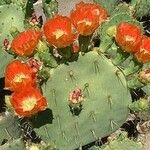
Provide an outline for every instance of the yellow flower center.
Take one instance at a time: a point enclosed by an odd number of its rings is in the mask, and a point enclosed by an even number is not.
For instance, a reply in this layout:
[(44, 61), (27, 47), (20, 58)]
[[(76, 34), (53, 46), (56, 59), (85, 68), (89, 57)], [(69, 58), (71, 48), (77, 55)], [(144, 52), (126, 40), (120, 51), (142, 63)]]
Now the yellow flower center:
[(25, 99), (22, 103), (22, 107), (23, 111), (30, 111), (34, 108), (37, 103), (37, 102), (36, 98), (32, 97), (29, 97)]
[(142, 48), (141, 47), (140, 52), (144, 54), (144, 55), (149, 53), (146, 49)]
[(100, 14), (100, 13), (99, 9), (94, 9), (93, 12), (93, 14), (99, 16)]
[(79, 21), (77, 24), (80, 24), (85, 23), (86, 26), (91, 26), (92, 24), (92, 22), (84, 19), (84, 20)]
[(26, 77), (25, 74), (21, 73), (22, 74), (16, 74), (16, 75), (13, 80), (13, 82), (21, 83)]
[(135, 40), (136, 39), (131, 36), (128, 36), (128, 34), (125, 38), (126, 41), (130, 42), (134, 42)]
[(54, 32), (53, 31), (53, 35), (55, 35), (56, 39), (58, 39), (64, 35), (65, 34), (67, 33), (63, 31), (64, 30), (59, 29), (57, 30)]

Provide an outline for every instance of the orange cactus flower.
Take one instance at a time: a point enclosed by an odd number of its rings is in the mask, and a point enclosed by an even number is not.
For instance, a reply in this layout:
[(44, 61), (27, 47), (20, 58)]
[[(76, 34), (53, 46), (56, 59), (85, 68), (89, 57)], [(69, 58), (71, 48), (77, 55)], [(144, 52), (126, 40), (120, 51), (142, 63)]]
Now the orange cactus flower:
[(134, 53), (138, 51), (138, 48), (141, 43), (141, 29), (137, 26), (127, 22), (123, 22), (118, 25), (115, 38), (116, 38), (116, 41), (121, 48), (125, 51), (130, 53)]
[(49, 44), (54, 46), (58, 48), (63, 48), (68, 46), (71, 45), (76, 38), (76, 32), (75, 34), (74, 28), (72, 24), (70, 19), (68, 17), (62, 16), (57, 16), (47, 21), (44, 26), (43, 30), (48, 42), (49, 42)]
[(135, 53), (135, 55), (138, 61), (142, 63), (145, 63), (150, 62), (150, 37), (144, 36), (143, 35), (142, 41), (137, 53)]
[(97, 4), (88, 3), (80, 2), (80, 3), (76, 5), (76, 9), (74, 10), (72, 10), (70, 17), (74, 25), (79, 33), (80, 34), (85, 36), (90, 35), (97, 29), (104, 20), (106, 20), (108, 15), (106, 9), (101, 6)]
[(23, 56), (31, 56), (33, 53), (36, 47), (41, 36), (41, 32), (40, 31), (32, 30), (34, 29), (30, 29), (28, 30), (27, 30), (18, 34), (13, 40), (11, 44), (11, 47), (12, 51), (18, 55)]
[(44, 98), (39, 89), (38, 89), (31, 87), (29, 87), (24, 89), (18, 93), (13, 93), (11, 97), (11, 101), (10, 99), (11, 104), (15, 111), (18, 116), (23, 117), (30, 117), (30, 116), (35, 114), (46, 109), (48, 104), (47, 105), (47, 100)]
[(9, 64), (7, 66), (5, 72), (5, 88), (6, 88), (12, 91), (20, 91), (26, 87), (31, 86), (36, 86), (36, 77), (31, 68), (26, 64), (22, 63), (18, 60), (15, 60), (13, 61)]

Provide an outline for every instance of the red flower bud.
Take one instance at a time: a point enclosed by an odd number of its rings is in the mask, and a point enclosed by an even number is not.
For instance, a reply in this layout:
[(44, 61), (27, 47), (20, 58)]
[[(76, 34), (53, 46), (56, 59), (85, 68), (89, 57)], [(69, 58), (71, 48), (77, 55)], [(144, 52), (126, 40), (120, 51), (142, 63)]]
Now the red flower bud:
[(82, 102), (83, 101), (83, 97), (82, 90), (78, 88), (74, 90), (69, 94), (69, 101), (74, 104), (77, 104)]
[(39, 61), (39, 60), (32, 58), (30, 58), (27, 62), (27, 64), (31, 69), (33, 72), (33, 73), (37, 73), (41, 68), (42, 66), (42, 62)]

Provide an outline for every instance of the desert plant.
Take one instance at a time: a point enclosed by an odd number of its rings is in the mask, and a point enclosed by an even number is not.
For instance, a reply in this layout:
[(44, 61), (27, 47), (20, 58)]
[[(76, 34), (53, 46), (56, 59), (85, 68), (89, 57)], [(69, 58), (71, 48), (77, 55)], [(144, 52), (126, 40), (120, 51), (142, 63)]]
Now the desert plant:
[[(150, 4), (147, 1), (140, 6), (140, 11), (138, 8), (139, 3), (135, 0), (128, 4), (115, 0), (108, 1), (97, 0), (93, 3), (80, 2), (72, 10), (69, 16), (57, 15), (57, 1), (47, 0), (43, 0), (43, 7), (47, 20), (43, 23), (36, 15), (33, 10), (33, 0), (19, 1), (11, 0), (1, 2), (0, 11), (1, 29), (0, 41), (1, 49), (0, 57), (1, 59), (1, 70), (0, 77), (5, 77), (5, 85), (4, 90), (10, 90), (11, 94), (5, 98), (5, 102), (6, 110), (2, 119), (0, 119), (1, 144), (0, 149), (48, 149), (62, 149), (71, 150), (79, 148), (89, 143), (107, 136), (117, 130), (127, 119), (130, 109), (137, 111), (145, 110), (149, 109), (149, 104), (143, 105), (141, 99), (137, 102), (132, 103), (131, 91), (138, 88), (145, 90), (149, 95), (149, 79), (150, 46), (150, 38), (145, 35), (142, 23), (138, 22), (135, 17), (139, 17), (143, 9), (145, 15), (149, 13), (149, 9), (145, 12), (145, 7)], [(41, 142), (37, 144), (30, 143), (27, 138), (23, 141), (23, 134), (21, 134), (21, 128), (22, 122), (31, 124), (34, 130), (39, 137)], [(95, 45), (94, 40), (98, 35), (101, 45)], [(27, 134), (30, 134), (27, 127)], [(125, 138), (125, 143), (129, 142)], [(126, 147), (126, 144), (121, 145)]]

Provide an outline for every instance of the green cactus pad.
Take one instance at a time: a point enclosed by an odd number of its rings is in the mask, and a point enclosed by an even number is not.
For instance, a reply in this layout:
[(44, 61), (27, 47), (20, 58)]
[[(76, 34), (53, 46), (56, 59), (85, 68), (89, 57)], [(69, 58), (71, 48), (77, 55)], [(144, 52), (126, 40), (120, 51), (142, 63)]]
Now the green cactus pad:
[[(134, 141), (127, 138), (125, 135), (121, 134), (118, 138), (113, 141), (112, 141), (108, 144), (104, 145), (103, 148), (98, 149), (100, 150), (143, 150), (143, 147), (141, 143), (139, 142)], [(95, 149), (90, 149), (93, 150), (97, 150)]]
[(138, 17), (141, 18), (139, 17), (150, 15), (150, 1), (148, 0), (131, 0), (131, 3), (133, 7), (134, 11), (134, 16)]
[(39, 57), (42, 62), (44, 62), (44, 65), (48, 67), (55, 68), (58, 66), (58, 65), (56, 61), (52, 55), (50, 53), (46, 52), (41, 52), (40, 54), (39, 52)]
[(0, 37), (0, 42), (2, 42), (5, 36), (5, 38), (9, 37), (7, 38), (11, 37), (10, 35), (10, 31), (11, 27), (18, 27), (16, 28), (20, 31), (24, 29), (24, 14), (21, 8), (15, 5), (11, 4), (12, 5), (6, 5), (0, 6), (0, 18), (1, 22), (0, 27), (1, 36)]
[(9, 4), (11, 3), (11, 0), (1, 0), (0, 3), (0, 5)]
[(21, 139), (13, 140), (13, 141), (2, 146), (0, 146), (0, 149), (3, 150), (26, 150), (25, 145), (22, 139), (20, 138)]
[(149, 97), (150, 95), (150, 84), (148, 84), (141, 89), (144, 91)]
[(12, 38), (11, 33), (10, 35), (10, 31), (11, 27), (17, 27), (20, 31), (24, 29), (24, 13), (23, 13), (21, 8), (15, 5), (11, 4), (12, 5), (6, 5), (0, 6), (0, 22), (1, 20), (0, 25), (0, 61), (1, 59), (0, 68), (0, 77), (4, 76), (3, 75), (4, 69), (5, 67), (8, 63), (13, 57), (4, 50), (3, 43), (4, 40), (7, 39), (11, 42)]
[[(126, 119), (128, 115), (128, 105), (130, 104), (131, 100), (130, 94), (128, 90), (125, 78), (119, 69), (116, 67), (107, 59), (103, 55), (99, 55), (97, 52), (93, 51), (88, 53), (83, 56), (80, 56), (77, 62), (73, 62), (66, 65), (63, 64), (59, 66), (51, 71), (51, 77), (43, 88), (43, 94), (47, 99), (49, 104), (49, 108), (44, 112), (42, 112), (32, 120), (33, 126), (35, 127), (35, 131), (40, 135), (43, 140), (49, 143), (51, 141), (56, 145), (58, 149), (62, 150), (64, 149), (68, 150), (72, 150), (103, 137), (108, 135), (117, 129), (123, 124)], [(70, 92), (77, 88), (80, 88), (84, 95), (82, 109), (78, 116), (73, 115), (70, 110), (69, 105), (68, 99)]]
[(3, 143), (5, 139), (7, 142), (8, 140), (8, 142), (13, 140), (19, 138), (21, 134), (21, 130), (19, 126), (19, 124), (17, 118), (15, 118), (12, 114), (8, 113), (6, 113), (2, 116), (0, 116), (0, 143)]
[(43, 7), (46, 17), (50, 19), (51, 18), (55, 15), (53, 14), (57, 14), (58, 10), (58, 2), (55, 0), (45, 0), (41, 1), (43, 2)]
[(124, 3), (120, 3), (118, 6), (117, 5), (111, 14), (111, 17), (117, 14), (124, 13), (131, 15), (132, 14), (130, 8), (128, 4)]
[[(150, 95), (150, 83), (147, 83), (142, 89), (149, 97)], [(143, 69), (147, 69), (150, 68), (150, 62), (148, 63), (143, 64)]]

